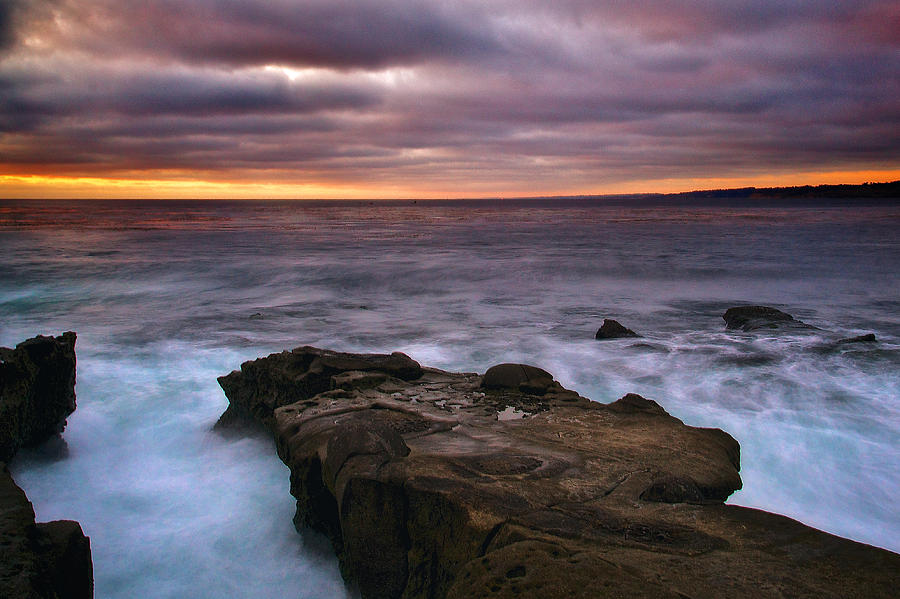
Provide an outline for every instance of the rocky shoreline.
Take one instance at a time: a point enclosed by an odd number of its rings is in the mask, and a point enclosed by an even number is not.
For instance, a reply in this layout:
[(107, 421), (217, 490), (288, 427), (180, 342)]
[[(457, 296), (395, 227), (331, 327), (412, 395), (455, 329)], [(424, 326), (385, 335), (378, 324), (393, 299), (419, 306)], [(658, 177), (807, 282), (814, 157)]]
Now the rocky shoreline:
[(39, 336), (18, 344), (15, 349), (0, 348), (0, 547), (2, 551), (0, 562), (0, 597), (15, 599), (88, 599), (93, 596), (93, 572), (89, 538), (85, 536), (78, 522), (70, 521), (36, 523), (33, 508), (22, 489), (16, 485), (6, 465), (21, 447), (38, 444), (63, 431), (67, 417), (75, 410), (75, 332), (67, 332), (58, 337)]
[[(818, 531), (783, 516), (723, 503), (741, 484), (739, 443), (723, 430), (688, 427), (653, 401), (631, 393), (609, 404), (595, 403), (560, 385), (547, 371), (527, 364), (499, 364), (483, 373), (453, 373), (425, 367), (403, 354), (347, 354), (305, 346), (242, 364), (240, 369), (218, 379), (230, 403), (215, 428), (222, 431), (262, 428), (274, 436), (279, 456), (291, 470), (290, 490), (298, 502), (293, 526), (316, 530), (330, 539), (345, 578), (366, 598), (565, 597), (893, 597), (900, 586), (900, 555)], [(14, 598), (88, 598), (94, 596), (90, 541), (76, 521), (36, 522), (32, 506), (5, 466), (19, 448), (44, 442), (61, 432), (75, 406), (75, 333), (54, 337), (38, 336), (0, 354), (0, 596)], [(769, 307), (749, 306), (727, 314), (726, 325), (744, 330), (806, 325)], [(837, 341), (838, 345), (878, 342), (869, 334)]]
[(484, 373), (451, 373), (423, 367), (405, 355), (348, 354), (302, 346), (247, 363), (218, 380), (231, 404), (216, 426), (222, 431), (254, 423), (273, 433), (280, 457), (291, 469), (290, 491), (298, 501), (294, 526), (319, 531), (330, 539), (346, 579), (358, 587), (364, 598), (569, 597), (893, 597), (900, 586), (900, 555), (837, 537), (775, 514), (723, 503), (740, 486), (738, 442), (722, 430), (688, 427), (653, 401), (631, 394), (609, 404), (595, 403), (560, 385), (546, 371), (527, 365), (501, 364)]

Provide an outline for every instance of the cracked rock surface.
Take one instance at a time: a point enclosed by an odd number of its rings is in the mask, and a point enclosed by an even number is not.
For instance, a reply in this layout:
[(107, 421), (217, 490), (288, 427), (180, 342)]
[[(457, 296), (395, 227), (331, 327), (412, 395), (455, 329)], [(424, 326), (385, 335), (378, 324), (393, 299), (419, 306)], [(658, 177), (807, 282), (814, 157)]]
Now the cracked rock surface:
[(405, 355), (341, 354), (309, 346), (248, 362), (219, 381), (231, 403), (218, 426), (233, 427), (252, 419), (274, 433), (279, 455), (291, 470), (291, 492), (297, 500), (295, 526), (312, 528), (330, 537), (344, 574), (366, 598), (569, 597), (890, 597), (900, 585), (900, 556), (818, 531), (782, 516), (722, 503), (740, 484), (738, 443), (723, 430), (688, 427), (653, 401), (631, 393), (611, 404), (595, 403), (563, 387), (546, 372), (530, 366), (506, 364), (484, 376), (423, 368)]

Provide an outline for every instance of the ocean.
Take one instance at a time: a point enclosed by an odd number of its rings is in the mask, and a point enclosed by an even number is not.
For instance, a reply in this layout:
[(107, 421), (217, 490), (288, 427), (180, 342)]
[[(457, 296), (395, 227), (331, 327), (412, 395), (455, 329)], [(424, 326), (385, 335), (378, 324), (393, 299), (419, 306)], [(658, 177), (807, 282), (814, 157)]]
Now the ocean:
[[(228, 403), (215, 380), (248, 360), (304, 344), (357, 353), (403, 351), (424, 365), (455, 371), (482, 371), (499, 362), (522, 362), (546, 368), (565, 386), (603, 403), (636, 391), (691, 425), (724, 428), (740, 442), (743, 486), (728, 502), (781, 513), (835, 534), (900, 552), (900, 264), (900, 201), (800, 200), (785, 201), (709, 200), (688, 203), (646, 198), (607, 200), (574, 198), (553, 200), (338, 202), (0, 201), (0, 345), (10, 346), (35, 335), (77, 331), (77, 411), (69, 418), (64, 443), (19, 452), (10, 469), (33, 503), (39, 520), (76, 519), (91, 538), (97, 598), (166, 597), (349, 597), (330, 549), (313, 535), (294, 531), (288, 473), (266, 438), (224, 438), (210, 430)], [(721, 316), (728, 306), (770, 304), (817, 328), (806, 331), (727, 331)], [(599, 341), (593, 337), (605, 317), (640, 332), (643, 338)], [(835, 340), (874, 332), (877, 343), (835, 345)]]

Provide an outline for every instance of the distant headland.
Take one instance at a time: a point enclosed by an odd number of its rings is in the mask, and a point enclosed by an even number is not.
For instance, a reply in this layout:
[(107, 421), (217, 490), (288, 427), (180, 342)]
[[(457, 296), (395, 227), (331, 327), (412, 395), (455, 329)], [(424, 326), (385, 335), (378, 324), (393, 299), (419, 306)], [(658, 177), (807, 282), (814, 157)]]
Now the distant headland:
[(829, 198), (900, 198), (900, 180), (891, 182), (875, 183), (868, 182), (854, 185), (848, 184), (835, 184), (811, 186), (777, 187), (759, 188), (753, 187), (696, 191), (668, 194), (659, 194), (665, 197), (670, 197), (691, 199), (698, 198), (735, 198), (758, 199)]
[(511, 199), (544, 199), (613, 200), (635, 200), (673, 202), (704, 200), (752, 200), (855, 199), (900, 199), (900, 180), (889, 182), (867, 182), (860, 184), (833, 184), (775, 187), (752, 187), (700, 190), (671, 193), (641, 193), (621, 194), (546, 196), (531, 198), (507, 198)]

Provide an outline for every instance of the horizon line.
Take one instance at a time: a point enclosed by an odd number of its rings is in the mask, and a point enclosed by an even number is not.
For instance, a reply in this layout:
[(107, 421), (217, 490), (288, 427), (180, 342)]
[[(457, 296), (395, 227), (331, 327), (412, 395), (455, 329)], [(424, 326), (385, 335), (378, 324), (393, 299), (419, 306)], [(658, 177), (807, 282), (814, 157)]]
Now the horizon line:
[[(706, 194), (748, 192), (766, 192), (798, 190), (831, 190), (838, 191), (844, 188), (861, 188), (896, 185), (900, 187), (900, 179), (889, 181), (868, 181), (861, 183), (832, 183), (757, 187), (753, 186), (706, 188), (671, 192), (638, 192), (594, 194), (586, 193), (564, 194), (516, 195), (457, 196), (437, 197), (372, 197), (368, 198), (354, 197), (261, 197), (106, 197), (0, 197), (0, 201), (183, 201), (229, 201), (246, 202), (261, 201), (298, 202), (420, 202), (463, 201), (506, 201), (596, 199), (660, 198)], [(883, 199), (900, 198), (900, 188), (895, 196), (858, 196), (849, 199)], [(759, 197), (745, 199), (788, 199)]]

